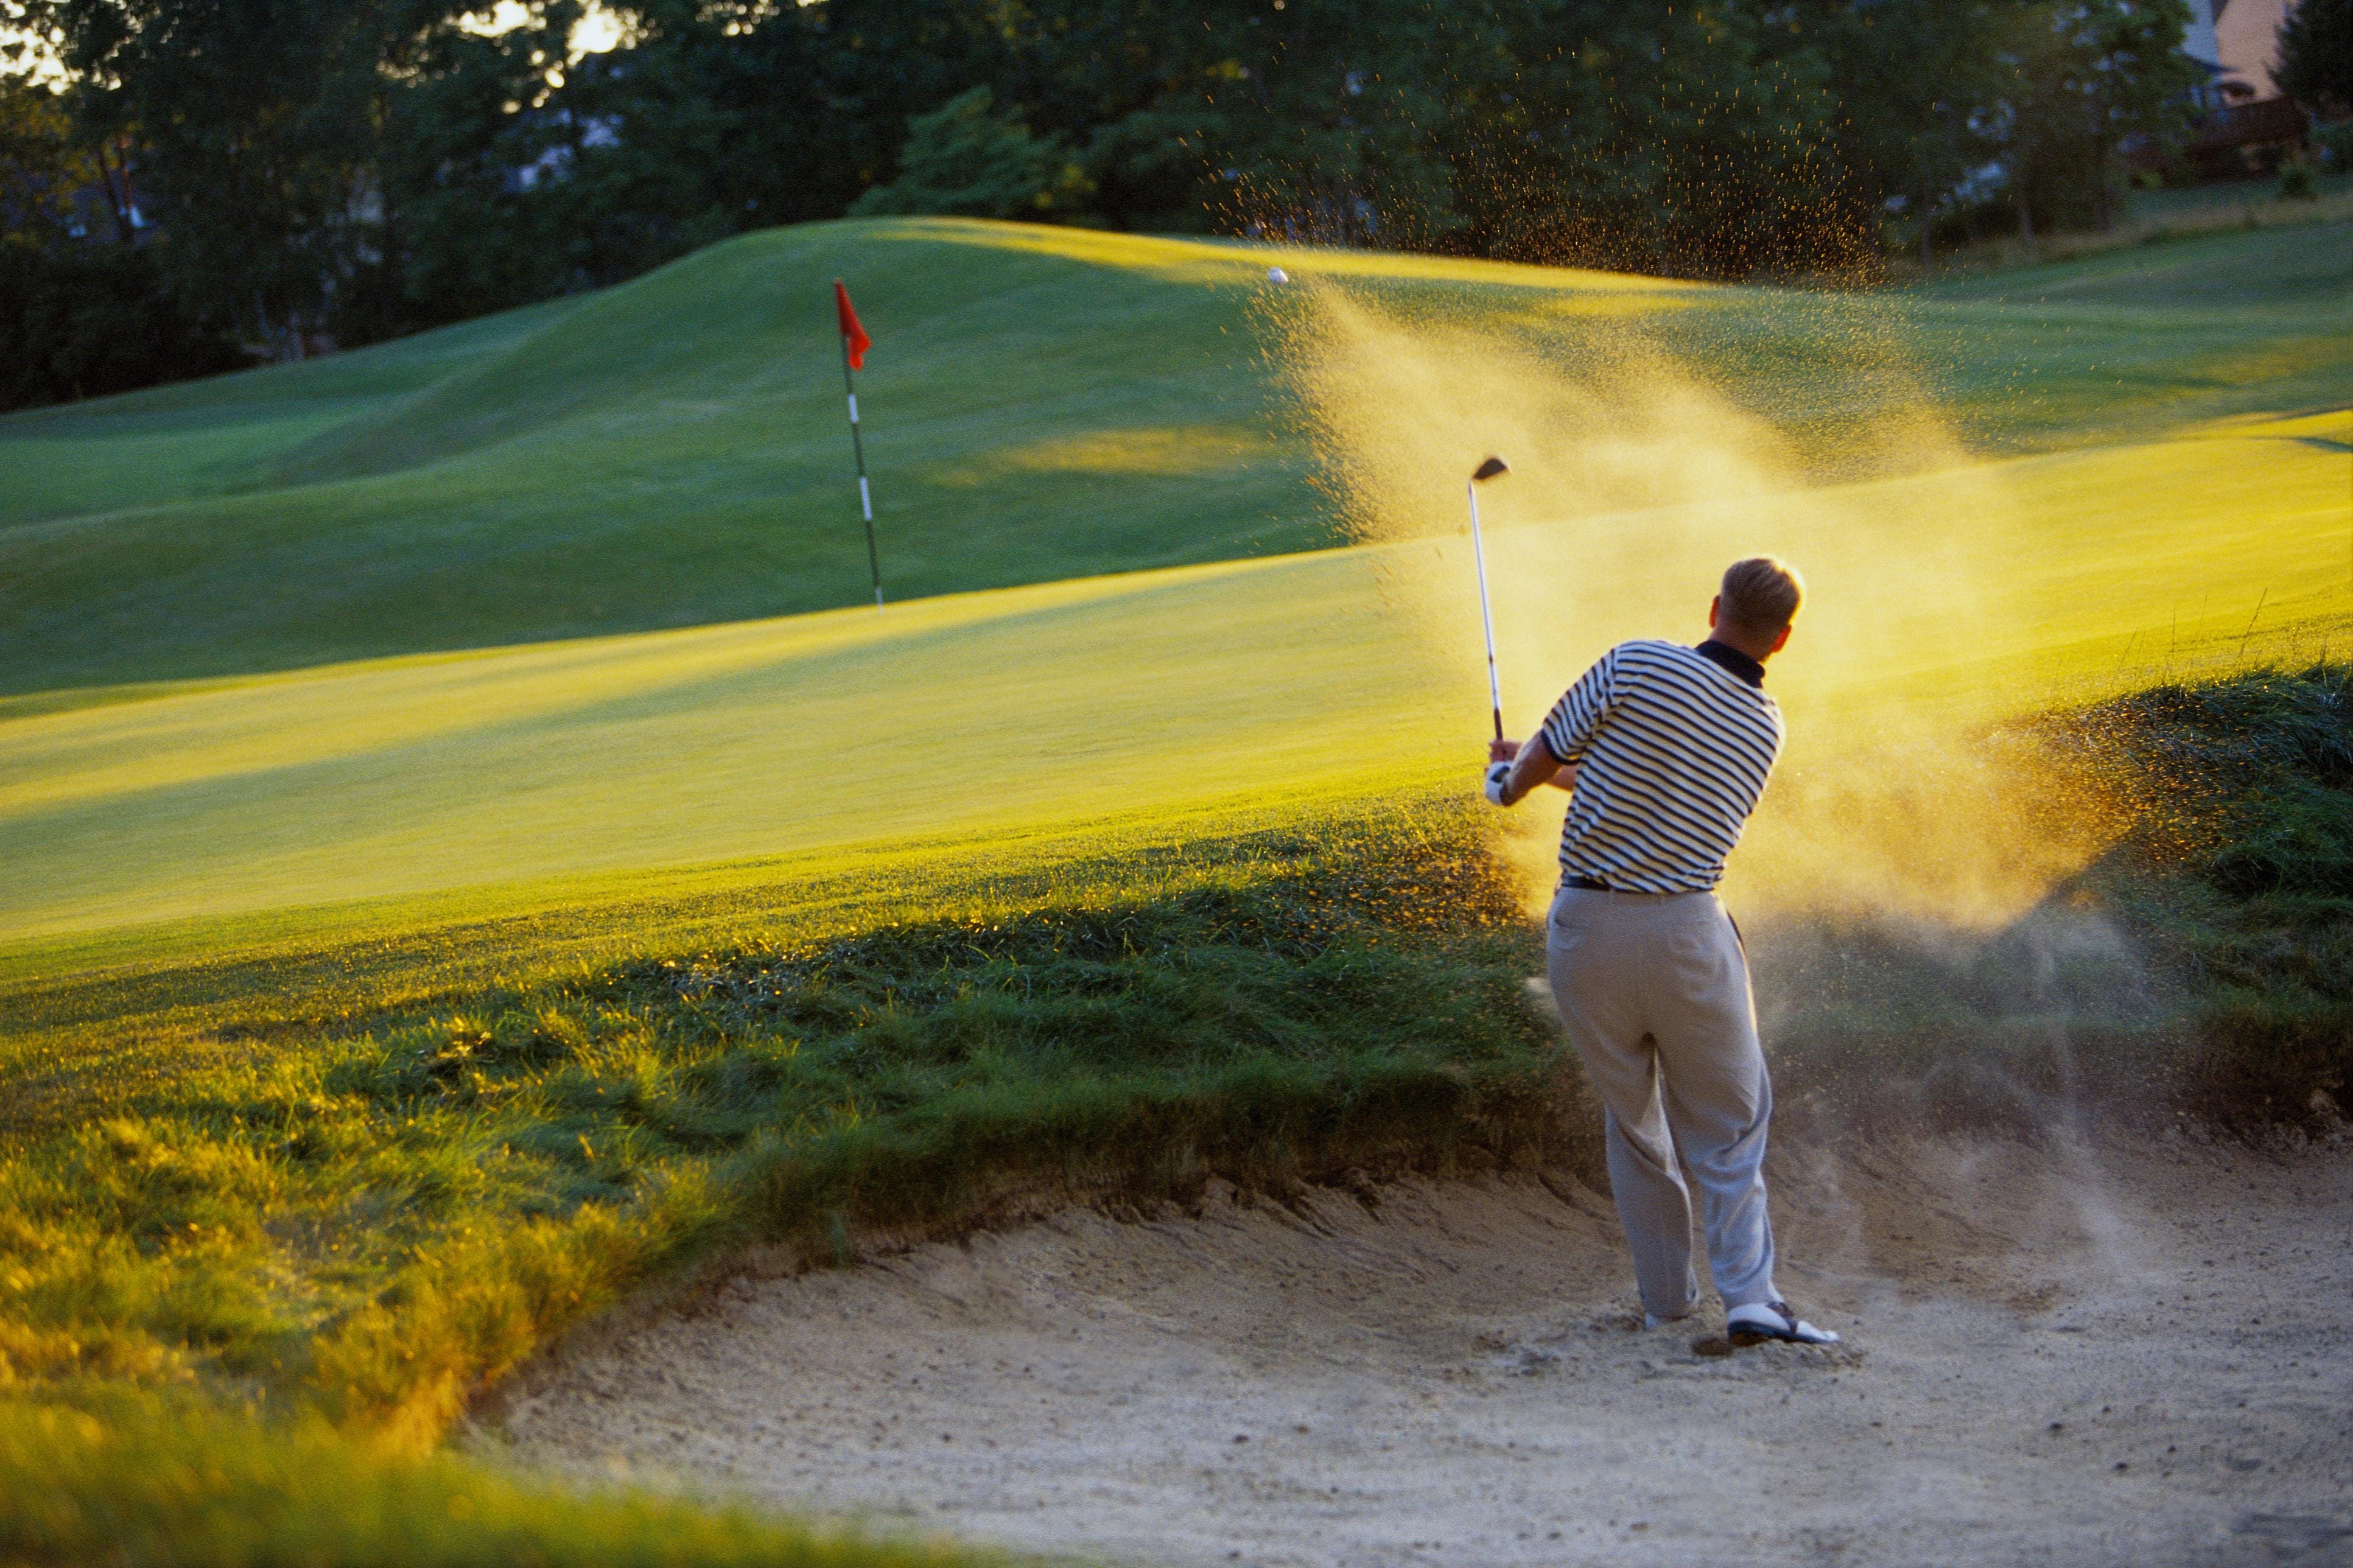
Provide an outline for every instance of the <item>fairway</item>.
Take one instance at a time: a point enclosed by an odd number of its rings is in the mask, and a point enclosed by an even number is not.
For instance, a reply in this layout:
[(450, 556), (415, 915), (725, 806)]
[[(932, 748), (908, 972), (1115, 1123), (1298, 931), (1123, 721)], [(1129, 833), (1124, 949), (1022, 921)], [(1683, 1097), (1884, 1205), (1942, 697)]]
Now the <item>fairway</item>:
[[(0, 724), (0, 929), (9, 940), (115, 925), (894, 841), (1023, 831), (1132, 811), (1185, 812), (1277, 793), (1416, 787), (1462, 771), (1477, 747), (1483, 705), (1467, 546), (1447, 538), (942, 597), (903, 605), (320, 668), (19, 716)], [(1509, 721), (1524, 726), (1592, 654), (1626, 636), (1697, 635), (1711, 559), (1760, 547), (1807, 562), (1820, 605), (1775, 676), (1806, 756), (1837, 755), (1888, 710), (1974, 722), (2304, 637), (2316, 652), (2353, 609), (2345, 489), (2353, 419), (2333, 416), (2207, 426), (2162, 442), (1981, 463), (1947, 472), (1641, 513), (1546, 521), (1537, 489), (1491, 500)]]

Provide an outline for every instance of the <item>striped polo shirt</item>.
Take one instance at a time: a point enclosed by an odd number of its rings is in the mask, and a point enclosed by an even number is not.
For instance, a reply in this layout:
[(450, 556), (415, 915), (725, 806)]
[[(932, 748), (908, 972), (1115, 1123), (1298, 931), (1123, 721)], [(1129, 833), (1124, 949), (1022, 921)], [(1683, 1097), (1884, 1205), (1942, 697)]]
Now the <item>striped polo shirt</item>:
[(1606, 654), (1556, 703), (1540, 731), (1556, 762), (1578, 765), (1559, 849), (1564, 877), (1585, 877), (1623, 892), (1675, 893), (1713, 890), (1765, 785), (1785, 733), (1778, 705), (1761, 689), (1762, 667), (1736, 651), (1713, 641), (1697, 649), (1665, 641), (1624, 642)]

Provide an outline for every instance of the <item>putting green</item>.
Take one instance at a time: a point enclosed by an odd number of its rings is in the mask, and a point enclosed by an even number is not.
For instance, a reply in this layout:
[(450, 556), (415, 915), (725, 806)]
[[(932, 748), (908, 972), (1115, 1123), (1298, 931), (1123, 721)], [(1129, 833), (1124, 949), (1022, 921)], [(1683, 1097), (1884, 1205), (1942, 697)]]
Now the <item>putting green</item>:
[[(885, 842), (1021, 834), (1124, 812), (1188, 814), (1270, 794), (1393, 787), (1470, 772), (1485, 707), (1467, 551), (1460, 539), (1427, 540), (955, 595), (895, 606), (315, 668), (18, 717), (0, 727), (0, 934), (13, 937)], [(2326, 637), (2353, 605), (2347, 493), (2353, 418), (2334, 415), (2210, 425), (2164, 442), (2045, 455), (1784, 495), (1757, 503), (1546, 521), (1499, 500), (1492, 545), (1512, 720), (1524, 725), (1594, 650), (1627, 635), (1696, 635), (1709, 570), (1741, 538), (1784, 549), (1810, 567), (1816, 603), (1774, 679), (1802, 742), (1926, 710), (1972, 720), (2200, 662)]]

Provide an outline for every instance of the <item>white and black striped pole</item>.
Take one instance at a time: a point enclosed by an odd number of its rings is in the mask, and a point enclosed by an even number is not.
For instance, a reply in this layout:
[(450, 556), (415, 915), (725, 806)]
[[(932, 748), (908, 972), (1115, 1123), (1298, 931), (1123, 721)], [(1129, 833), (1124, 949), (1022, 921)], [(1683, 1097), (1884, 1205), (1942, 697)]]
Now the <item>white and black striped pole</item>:
[(863, 458), (857, 399), (851, 374), (848, 338), (843, 338), (843, 364), (849, 423), (857, 469), (857, 480), (870, 556), (870, 570), (877, 610), (883, 608), (883, 599), (879, 573), (879, 554), (876, 547), (870, 483)]
[(869, 344), (849, 300), (846, 287), (836, 279), (835, 289), (841, 335), (842, 365), (860, 503), (869, 550), (871, 576), (877, 611), (883, 609), (870, 483), (863, 457), (857, 396), (852, 374), (855, 363)]
[(1508, 472), (1508, 465), (1498, 456), (1490, 456), (1478, 467), (1466, 488), (1482, 619), (1491, 695), (1491, 709), (1495, 740), (1504, 739), (1500, 710), (1500, 689), (1496, 666), (1495, 645), (1477, 500), (1477, 486), (1483, 481)]

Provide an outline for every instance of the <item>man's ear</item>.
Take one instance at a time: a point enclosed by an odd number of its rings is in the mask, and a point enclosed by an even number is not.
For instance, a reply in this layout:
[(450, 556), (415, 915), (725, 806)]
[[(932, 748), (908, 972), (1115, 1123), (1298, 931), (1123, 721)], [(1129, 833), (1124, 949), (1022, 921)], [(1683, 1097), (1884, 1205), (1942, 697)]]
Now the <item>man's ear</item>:
[(1771, 651), (1776, 655), (1785, 647), (1794, 629), (1794, 623), (1784, 626), (1773, 643)]
[(1712, 599), (1708, 616), (1708, 626), (1713, 631), (1718, 627), (1720, 619), (1721, 595), (1719, 595)]

